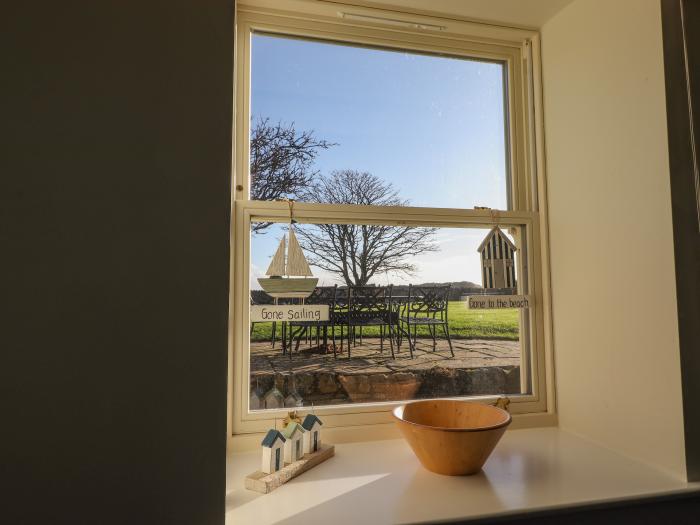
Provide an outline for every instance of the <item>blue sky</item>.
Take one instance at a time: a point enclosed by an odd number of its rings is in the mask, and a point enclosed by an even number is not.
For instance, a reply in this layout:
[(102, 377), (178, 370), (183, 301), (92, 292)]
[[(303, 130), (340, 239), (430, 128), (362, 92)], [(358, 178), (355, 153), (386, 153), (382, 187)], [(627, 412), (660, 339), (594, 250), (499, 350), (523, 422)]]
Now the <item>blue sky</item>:
[[(476, 205), (507, 209), (502, 68), (500, 64), (355, 47), (254, 34), (252, 47), (251, 86), (251, 115), (294, 124), (298, 130), (313, 130), (316, 137), (339, 144), (318, 155), (316, 167), (324, 174), (343, 169), (367, 171), (392, 183), (403, 198), (415, 206), (470, 208)], [(437, 234), (442, 251), (417, 259), (421, 274), (410, 279), (414, 282), (441, 280), (469, 280), (480, 282), (478, 257), (475, 250), (486, 231), (450, 228)], [(253, 237), (252, 252), (253, 273), (264, 271), (280, 234), (278, 227), (265, 235)], [(404, 280), (388, 276), (393, 283)]]

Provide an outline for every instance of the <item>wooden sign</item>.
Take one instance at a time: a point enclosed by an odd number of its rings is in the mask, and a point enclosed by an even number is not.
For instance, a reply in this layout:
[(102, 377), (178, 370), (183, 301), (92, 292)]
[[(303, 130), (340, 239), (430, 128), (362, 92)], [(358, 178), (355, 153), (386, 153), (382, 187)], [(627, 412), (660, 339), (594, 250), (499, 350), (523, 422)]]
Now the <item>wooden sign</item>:
[(529, 295), (473, 295), (468, 297), (468, 309), (489, 309), (512, 308), (530, 308), (531, 304), (530, 297)]
[(329, 318), (329, 305), (252, 305), (250, 313), (250, 322), (310, 322), (327, 321)]

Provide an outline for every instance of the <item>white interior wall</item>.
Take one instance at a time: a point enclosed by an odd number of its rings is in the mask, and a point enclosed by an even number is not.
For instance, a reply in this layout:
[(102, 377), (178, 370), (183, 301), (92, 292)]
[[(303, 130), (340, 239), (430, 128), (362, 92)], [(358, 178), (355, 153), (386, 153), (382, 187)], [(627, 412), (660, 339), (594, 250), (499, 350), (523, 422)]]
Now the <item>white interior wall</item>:
[(500, 25), (505, 24), (523, 27), (539, 27), (557, 12), (573, 0), (432, 0), (428, 2), (424, 0), (378, 0), (369, 3), (382, 7), (416, 10), (420, 12), (429, 12), (451, 16), (457, 16), (469, 19), (490, 22)]
[(560, 426), (637, 459), (654, 464), (678, 476), (685, 477), (681, 391), (667, 141), (660, 5), (658, 0), (575, 0), (542, 27), (543, 73), (551, 254), (557, 398)]

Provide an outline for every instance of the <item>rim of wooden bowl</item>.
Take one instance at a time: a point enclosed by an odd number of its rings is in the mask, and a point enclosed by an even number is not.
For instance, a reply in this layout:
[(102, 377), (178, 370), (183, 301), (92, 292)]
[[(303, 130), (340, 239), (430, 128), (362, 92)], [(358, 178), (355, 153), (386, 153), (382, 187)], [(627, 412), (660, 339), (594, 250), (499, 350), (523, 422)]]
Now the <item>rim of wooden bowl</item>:
[[(428, 429), (451, 432), (475, 432), (498, 429), (509, 425), (512, 421), (512, 417), (510, 413), (498, 407), (492, 405), (488, 405), (471, 401), (451, 400), (420, 400), (407, 403), (398, 406), (392, 410), (392, 414), (398, 421), (423, 428)], [(425, 403), (433, 403), (437, 401), (447, 401), (480, 406), (499, 411), (506, 415), (507, 419), (503, 422), (495, 425), (475, 427), (465, 428), (443, 427), (427, 425), (410, 421), (398, 415), (398, 411), (404, 409), (409, 405)]]

